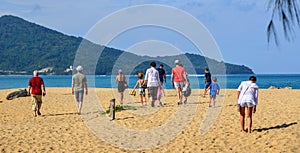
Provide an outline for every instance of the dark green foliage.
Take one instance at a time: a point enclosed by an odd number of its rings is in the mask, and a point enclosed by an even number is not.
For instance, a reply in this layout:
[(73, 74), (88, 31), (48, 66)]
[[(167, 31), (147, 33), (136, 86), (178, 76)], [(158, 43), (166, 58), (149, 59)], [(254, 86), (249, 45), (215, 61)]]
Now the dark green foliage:
[[(123, 110), (136, 110), (138, 109), (134, 106), (124, 105), (116, 105), (115, 110), (117, 112), (119, 112)], [(110, 113), (110, 109), (107, 109), (105, 112), (103, 111), (98, 112), (103, 115), (105, 114), (109, 114)]]
[[(199, 55), (186, 53), (181, 55), (160, 57), (139, 56), (132, 53), (122, 51), (117, 49), (101, 46), (79, 37), (68, 36), (59, 32), (43, 27), (34, 23), (28, 22), (18, 17), (8, 15), (0, 17), (0, 74), (7, 74), (13, 71), (16, 72), (24, 72), (19, 74), (30, 74), (34, 70), (39, 70), (48, 67), (53, 67), (53, 70), (44, 74), (72, 75), (72, 72), (63, 72), (72, 65), (82, 65), (86, 74), (108, 75), (113, 74), (117, 74), (118, 69), (123, 69), (124, 74), (136, 74), (140, 72), (145, 72), (147, 68), (149, 68), (151, 61), (156, 61), (158, 67), (161, 63), (163, 64), (167, 74), (171, 74), (171, 68), (174, 67), (174, 60), (179, 59), (186, 69), (189, 74), (204, 74), (204, 67), (209, 67), (214, 74), (249, 74), (253, 73), (251, 69), (247, 67), (220, 62)], [(74, 64), (75, 54), (78, 59)]]
[(0, 70), (23, 71), (31, 71), (35, 69), (41, 69), (47, 67), (54, 67), (54, 71), (61, 73), (61, 70), (66, 68), (72, 65), (76, 50), (82, 39), (70, 36), (65, 35), (56, 31), (52, 30), (46, 28), (33, 23), (28, 22), (20, 18), (12, 16), (2, 16), (0, 19), (0, 52), (1, 56), (0, 61)]

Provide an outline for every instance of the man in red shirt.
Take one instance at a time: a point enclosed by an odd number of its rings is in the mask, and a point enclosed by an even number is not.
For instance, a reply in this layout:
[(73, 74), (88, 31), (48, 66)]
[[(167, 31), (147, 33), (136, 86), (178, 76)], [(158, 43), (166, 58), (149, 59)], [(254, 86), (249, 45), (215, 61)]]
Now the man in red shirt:
[(178, 105), (181, 105), (182, 104), (182, 100), (183, 96), (182, 93), (182, 89), (184, 85), (184, 82), (188, 82), (185, 69), (184, 68), (180, 63), (179, 60), (175, 60), (175, 62), (176, 66), (172, 69), (172, 73), (171, 77), (173, 89), (175, 86), (176, 90), (176, 91), (178, 99)]
[[(41, 115), (40, 110), (42, 103), (42, 95), (45, 96), (46, 94), (44, 83), (43, 79), (38, 76), (38, 72), (35, 70), (33, 73), (34, 77), (33, 77), (29, 80), (28, 87), (28, 95), (31, 95), (32, 99), (32, 109), (34, 112), (34, 117), (38, 116), (36, 115)], [(43, 89), (43, 93), (42, 91)]]

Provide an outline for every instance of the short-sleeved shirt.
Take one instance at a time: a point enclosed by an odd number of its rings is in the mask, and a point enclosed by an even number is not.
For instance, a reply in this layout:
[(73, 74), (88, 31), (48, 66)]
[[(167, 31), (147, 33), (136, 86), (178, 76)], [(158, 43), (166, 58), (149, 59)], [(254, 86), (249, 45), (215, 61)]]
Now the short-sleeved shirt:
[(159, 76), (160, 82), (163, 82), (164, 80), (164, 75), (166, 74), (164, 69), (160, 68), (157, 68), (158, 73), (159, 71)]
[(74, 91), (83, 91), (85, 86), (84, 86), (86, 82), (87, 82), (86, 77), (84, 74), (78, 73), (74, 75), (73, 74), (72, 80), (74, 84)]
[(174, 82), (184, 82), (184, 77), (183, 76), (185, 72), (185, 69), (184, 68), (180, 66), (177, 66), (172, 69), (172, 74), (174, 77)]
[(214, 95), (215, 96), (216, 95), (218, 90), (220, 90), (220, 88), (218, 84), (216, 83), (211, 83), (210, 86), (210, 95)]
[(36, 95), (42, 95), (42, 86), (44, 86), (44, 82), (43, 79), (37, 76), (36, 77), (32, 77), (29, 81), (28, 86), (32, 87), (31, 88), (31, 94)]
[(160, 80), (159, 79), (159, 74), (157, 70), (154, 68), (152, 67), (148, 69), (147, 68), (145, 76), (145, 80), (147, 80), (147, 87), (158, 87), (159, 85)]
[(206, 82), (211, 83), (212, 82), (211, 79), (211, 73), (209, 72), (207, 73), (205, 73)]

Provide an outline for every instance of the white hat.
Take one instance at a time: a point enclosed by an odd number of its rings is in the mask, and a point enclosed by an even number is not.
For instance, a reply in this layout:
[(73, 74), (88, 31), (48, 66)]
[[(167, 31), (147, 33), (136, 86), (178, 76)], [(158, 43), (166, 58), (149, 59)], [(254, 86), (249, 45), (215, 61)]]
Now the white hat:
[(78, 66), (77, 66), (76, 70), (81, 72), (83, 69), (84, 68), (80, 65)]
[(179, 60), (175, 60), (175, 64), (180, 64), (180, 61)]

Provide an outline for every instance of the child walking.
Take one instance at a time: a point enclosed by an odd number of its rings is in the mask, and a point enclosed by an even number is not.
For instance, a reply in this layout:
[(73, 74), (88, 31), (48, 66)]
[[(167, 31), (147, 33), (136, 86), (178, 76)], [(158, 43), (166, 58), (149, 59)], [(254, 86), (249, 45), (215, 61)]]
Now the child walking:
[(145, 88), (142, 87), (143, 83), (144, 84), (143, 76), (145, 75), (143, 73), (139, 73), (138, 75), (138, 79), (136, 83), (136, 84), (133, 89), (132, 94), (134, 94), (136, 88), (138, 87), (141, 105), (142, 104), (143, 105), (145, 101), (145, 106), (146, 104), (146, 98), (145, 93), (146, 95)]
[(217, 95), (218, 95), (220, 91), (220, 88), (218, 84), (217, 83), (217, 79), (218, 78), (214, 77), (212, 78), (212, 82), (209, 87), (210, 91), (210, 98), (209, 107), (213, 107), (211, 108), (215, 107), (216, 94)]

